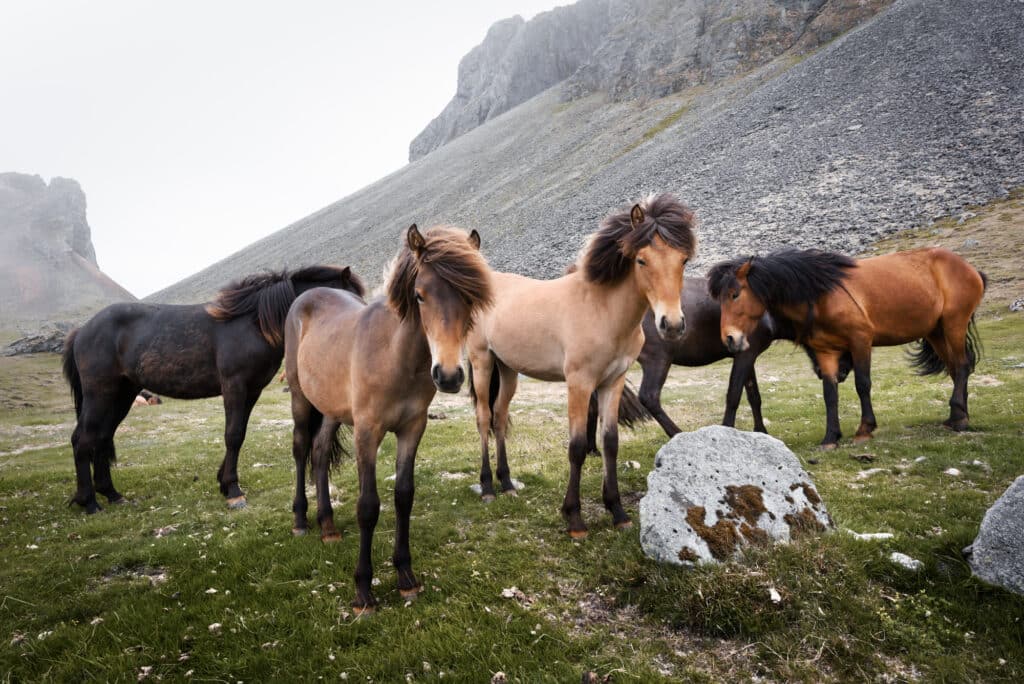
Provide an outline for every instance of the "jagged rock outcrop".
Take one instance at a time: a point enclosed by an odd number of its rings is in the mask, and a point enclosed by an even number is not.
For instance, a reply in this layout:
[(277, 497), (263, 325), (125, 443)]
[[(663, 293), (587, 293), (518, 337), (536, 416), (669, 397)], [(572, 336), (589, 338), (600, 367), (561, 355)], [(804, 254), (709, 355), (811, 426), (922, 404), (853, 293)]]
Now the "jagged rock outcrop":
[(494, 268), (542, 278), (559, 276), (606, 213), (653, 191), (673, 191), (698, 211), (700, 247), (687, 272), (699, 274), (718, 259), (794, 246), (860, 253), (883, 236), (1004, 197), (1024, 181), (1024, 2), (898, 0), (892, 6), (798, 62), (784, 55), (748, 75), (645, 102), (609, 102), (603, 94), (566, 102), (554, 87), (384, 178), (152, 296), (154, 302), (202, 302), (230, 280), (258, 270), (329, 261), (349, 265), (364, 278), (379, 282), (382, 265), (395, 253), (406, 227), (445, 222), (480, 230), (484, 252)]
[(86, 216), (86, 197), (78, 183), (72, 179), (53, 178), (48, 185), (40, 176), (15, 173), (0, 173), (0, 319), (7, 321), (45, 321), (81, 316), (113, 301), (134, 300), (133, 296), (99, 270)]
[(723, 426), (708, 426), (693, 432), (677, 434), (657, 452), (654, 469), (648, 476), (648, 489), (640, 503), (640, 538), (644, 553), (655, 560), (675, 564), (725, 561), (743, 547), (767, 545), (825, 531), (834, 525), (808, 473), (803, 470), (797, 457), (778, 439), (762, 433), (746, 432)]
[(972, 545), (965, 550), (974, 575), (985, 581), (1005, 588), (1019, 594), (1024, 594), (1024, 475), (1017, 478), (997, 501), (986, 512), (980, 526), (979, 532)]
[(564, 80), (563, 96), (572, 99), (602, 91), (615, 101), (665, 96), (696, 84), (713, 82), (748, 71), (790, 50), (800, 54), (827, 42), (889, 4), (890, 0), (632, 0), (582, 0), (573, 5), (545, 12), (527, 22), (518, 16), (493, 24), (483, 42), (464, 57), (459, 66), (457, 93), (445, 108), (410, 144), (410, 162)]

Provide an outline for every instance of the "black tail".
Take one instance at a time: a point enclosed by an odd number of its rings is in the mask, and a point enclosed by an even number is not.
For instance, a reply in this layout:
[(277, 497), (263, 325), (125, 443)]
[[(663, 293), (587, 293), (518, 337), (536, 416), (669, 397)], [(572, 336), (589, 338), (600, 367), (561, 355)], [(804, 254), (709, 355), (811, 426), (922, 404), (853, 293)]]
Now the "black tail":
[[(492, 369), (490, 381), (488, 403), (491, 413), (490, 431), (495, 429), (493, 409), (500, 389), (500, 374), (497, 367), (497, 361), (495, 358), (495, 363)], [(475, 408), (477, 402), (477, 398), (474, 386), (474, 382), (472, 364), (468, 364), (468, 390)], [(511, 416), (507, 421), (507, 428), (511, 427)]]
[(330, 469), (335, 469), (348, 454), (342, 435), (345, 426), (340, 426), (332, 430), (330, 425), (325, 425), (324, 416), (315, 407), (310, 407), (309, 428), (312, 438), (311, 457), (308, 461), (309, 474), (312, 478), (314, 465), (313, 458), (318, 454), (326, 454)]
[(633, 387), (627, 382), (623, 388), (619, 406), (618, 424), (626, 427), (633, 430), (638, 424), (653, 419), (652, 415), (640, 401)]
[(79, 329), (74, 329), (68, 335), (65, 340), (62, 358), (63, 375), (70, 386), (71, 391), (75, 408), (76, 418), (80, 416), (83, 397), (81, 380), (77, 365), (74, 356), (74, 345)]
[[(921, 376), (941, 374), (947, 370), (946, 364), (927, 340), (923, 339), (916, 342), (916, 349), (908, 350), (908, 358), (912, 366), (916, 369), (916, 373)], [(972, 316), (967, 332), (965, 341), (968, 366), (968, 373), (973, 373), (977, 363), (981, 357), (983, 349), (974, 317)]]

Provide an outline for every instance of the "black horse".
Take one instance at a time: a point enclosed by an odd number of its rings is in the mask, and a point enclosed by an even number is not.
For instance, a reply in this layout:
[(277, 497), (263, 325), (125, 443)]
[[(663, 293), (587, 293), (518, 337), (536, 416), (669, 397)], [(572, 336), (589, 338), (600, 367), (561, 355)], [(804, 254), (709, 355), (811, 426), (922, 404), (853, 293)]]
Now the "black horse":
[[(659, 424), (670, 438), (681, 431), (663, 409), (660, 398), (662, 389), (672, 365), (691, 367), (705, 366), (728, 357), (733, 358), (726, 398), (726, 406), (722, 424), (734, 428), (741, 393), (745, 390), (752, 411), (755, 431), (767, 433), (761, 410), (761, 399), (754, 366), (757, 358), (777, 339), (794, 341), (796, 331), (788, 321), (779, 321), (766, 314), (761, 318), (749, 340), (749, 348), (737, 353), (731, 353), (721, 341), (720, 322), (721, 308), (718, 302), (709, 295), (706, 278), (689, 276), (682, 292), (682, 304), (686, 325), (684, 336), (675, 340), (665, 340), (658, 334), (652, 312), (648, 310), (642, 322), (645, 342), (638, 359), (643, 371), (638, 402)], [(596, 399), (592, 396), (588, 426), (588, 447), (596, 451)], [(847, 353), (840, 362), (840, 381), (844, 380), (853, 364)], [(632, 390), (628, 386), (623, 389), (622, 405), (629, 406), (635, 404)], [(816, 373), (820, 374), (813, 352), (804, 346)], [(630, 417), (633, 421), (648, 417), (635, 410)]]
[(114, 434), (143, 387), (164, 396), (182, 399), (224, 396), (226, 453), (217, 475), (221, 491), (231, 508), (245, 506), (245, 496), (238, 483), (237, 462), (251, 412), (261, 392), (283, 361), (283, 325), (290, 305), (301, 292), (317, 287), (344, 289), (363, 296), (364, 286), (348, 267), (314, 266), (299, 270), (253, 275), (228, 285), (211, 303), (192, 305), (121, 303), (106, 307), (84, 325), (68, 334), (63, 353), (63, 374), (71, 386), (78, 421), (71, 438), (77, 478), (77, 490), (70, 503), (78, 503), (90, 514), (101, 510), (96, 500), (97, 491), (114, 504), (125, 500), (112, 483), (109, 464), (115, 459)]

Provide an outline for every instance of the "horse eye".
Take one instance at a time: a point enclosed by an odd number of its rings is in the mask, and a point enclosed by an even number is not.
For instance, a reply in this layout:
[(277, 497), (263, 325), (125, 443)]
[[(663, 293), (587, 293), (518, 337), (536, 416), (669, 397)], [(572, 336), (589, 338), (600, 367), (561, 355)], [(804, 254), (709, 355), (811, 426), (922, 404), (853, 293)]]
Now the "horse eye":
[(418, 303), (422, 303), (424, 301), (424, 297), (418, 292), (415, 293), (415, 298)]
[(644, 259), (640, 258), (637, 259), (637, 264), (641, 266), (645, 266), (646, 265), (646, 261)]
[(732, 293), (732, 300), (736, 300), (740, 297), (740, 292), (737, 290)]

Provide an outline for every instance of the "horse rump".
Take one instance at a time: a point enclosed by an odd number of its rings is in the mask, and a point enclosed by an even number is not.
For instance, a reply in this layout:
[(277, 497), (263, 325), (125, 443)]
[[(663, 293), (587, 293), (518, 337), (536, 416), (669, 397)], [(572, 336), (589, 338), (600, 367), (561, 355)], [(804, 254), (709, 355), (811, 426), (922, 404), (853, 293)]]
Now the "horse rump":
[[(907, 354), (909, 362), (918, 376), (939, 375), (947, 370), (946, 362), (926, 339), (921, 339), (913, 345)], [(973, 373), (982, 353), (982, 345), (973, 314), (967, 329), (965, 343), (968, 368), (968, 374)]]

